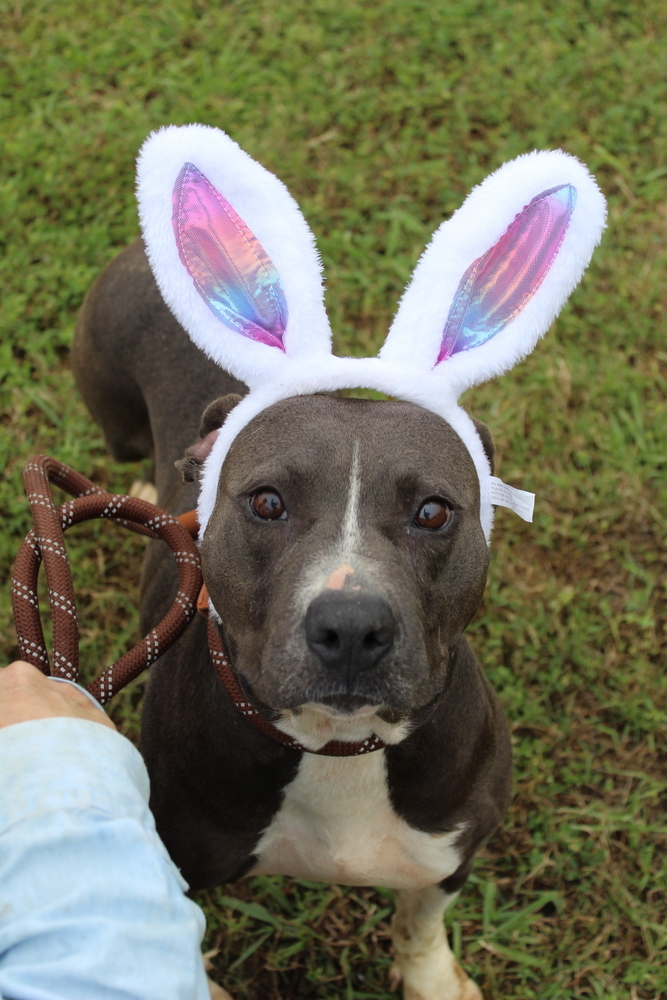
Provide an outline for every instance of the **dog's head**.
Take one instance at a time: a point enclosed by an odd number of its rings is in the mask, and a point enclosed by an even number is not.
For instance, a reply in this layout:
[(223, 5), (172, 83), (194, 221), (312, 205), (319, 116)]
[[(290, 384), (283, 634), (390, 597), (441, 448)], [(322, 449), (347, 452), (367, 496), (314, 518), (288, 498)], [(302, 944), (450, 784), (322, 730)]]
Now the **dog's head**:
[[(505, 165), (471, 193), (464, 206), (439, 228), (418, 265), (378, 358), (333, 357), (315, 243), (301, 213), (281, 183), (217, 130), (190, 126), (163, 130), (147, 140), (140, 157), (138, 186), (143, 229), (151, 264), (165, 300), (197, 345), (252, 390), (236, 405), (220, 400), (204, 419), (210, 426), (187, 460), (202, 473), (199, 504), (204, 570), (213, 603), (224, 616), (234, 663), (258, 699), (273, 707), (293, 708), (315, 699), (341, 712), (381, 705), (403, 716), (428, 703), (446, 683), (450, 654), (477, 607), (484, 583), (493, 514), (488, 440), (457, 402), (464, 389), (506, 371), (535, 346), (582, 275), (605, 224), (605, 201), (582, 163), (559, 151), (529, 154)], [(379, 403), (320, 397), (316, 393), (356, 387), (375, 389), (407, 402)]]
[[(262, 412), (238, 435), (225, 461), (219, 481), (216, 503), (201, 545), (204, 573), (212, 603), (222, 619), (234, 667), (258, 700), (273, 708), (291, 708), (314, 702), (343, 713), (379, 706), (392, 719), (409, 716), (436, 697), (446, 684), (450, 655), (477, 608), (485, 585), (488, 551), (479, 516), (479, 483), (466, 445), (443, 419), (414, 404), (316, 396), (285, 399)], [(181, 463), (186, 476), (196, 477), (220, 420), (239, 397), (227, 397), (210, 406), (202, 425), (202, 440)], [(491, 453), (489, 432), (482, 430)]]

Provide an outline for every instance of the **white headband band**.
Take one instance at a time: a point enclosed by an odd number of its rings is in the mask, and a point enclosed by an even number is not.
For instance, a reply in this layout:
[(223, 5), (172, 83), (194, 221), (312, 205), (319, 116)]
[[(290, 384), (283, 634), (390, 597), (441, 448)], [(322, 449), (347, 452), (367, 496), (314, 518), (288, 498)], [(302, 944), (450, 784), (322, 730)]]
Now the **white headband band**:
[(272, 404), (288, 397), (346, 388), (371, 388), (419, 405), (443, 417), (466, 443), (480, 480), (480, 522), (489, 543), (493, 518), (489, 464), (472, 420), (458, 404), (458, 398), (468, 388), (506, 372), (535, 347), (582, 276), (606, 223), (605, 199), (582, 163), (561, 151), (532, 152), (505, 164), (474, 190), (453, 217), (438, 228), (418, 264), (381, 351), (376, 358), (339, 358), (331, 354), (331, 332), (324, 306), (320, 263), (311, 231), (287, 189), (220, 130), (200, 125), (164, 128), (148, 137), (139, 155), (137, 189), (143, 233), (151, 266), (166, 303), (193, 340), (209, 357), (249, 387), (250, 393), (229, 413), (204, 467), (197, 513), (203, 535), (213, 509), (221, 467), (234, 439), (253, 417)]

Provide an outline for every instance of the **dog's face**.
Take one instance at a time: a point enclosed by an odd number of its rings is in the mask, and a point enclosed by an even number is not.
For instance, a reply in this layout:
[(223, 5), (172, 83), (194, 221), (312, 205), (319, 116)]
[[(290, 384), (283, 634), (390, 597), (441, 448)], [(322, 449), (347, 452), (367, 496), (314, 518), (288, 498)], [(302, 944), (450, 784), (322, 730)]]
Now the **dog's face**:
[(435, 698), (446, 684), (450, 655), (479, 605), (486, 579), (489, 552), (480, 526), (478, 477), (465, 444), (443, 419), (413, 404), (313, 396), (288, 399), (270, 407), (252, 420), (235, 441), (221, 471), (216, 504), (201, 545), (204, 576), (212, 602), (221, 617), (234, 669), (258, 701), (275, 709), (291, 709), (313, 702), (339, 713), (368, 712), (372, 706), (392, 722), (406, 717)]

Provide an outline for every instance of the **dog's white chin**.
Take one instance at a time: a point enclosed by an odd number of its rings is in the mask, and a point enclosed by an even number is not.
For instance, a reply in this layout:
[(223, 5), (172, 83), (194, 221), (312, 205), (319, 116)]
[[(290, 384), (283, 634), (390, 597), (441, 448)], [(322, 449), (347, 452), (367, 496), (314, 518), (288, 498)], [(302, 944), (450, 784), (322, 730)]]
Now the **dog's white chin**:
[(409, 720), (395, 725), (379, 718), (378, 714), (382, 706), (365, 705), (353, 712), (344, 714), (335, 708), (319, 703), (307, 703), (300, 707), (298, 712), (284, 711), (276, 724), (279, 729), (294, 737), (308, 749), (314, 751), (319, 750), (332, 740), (344, 742), (360, 742), (375, 735), (387, 744), (395, 744), (401, 742), (409, 733), (411, 726)]

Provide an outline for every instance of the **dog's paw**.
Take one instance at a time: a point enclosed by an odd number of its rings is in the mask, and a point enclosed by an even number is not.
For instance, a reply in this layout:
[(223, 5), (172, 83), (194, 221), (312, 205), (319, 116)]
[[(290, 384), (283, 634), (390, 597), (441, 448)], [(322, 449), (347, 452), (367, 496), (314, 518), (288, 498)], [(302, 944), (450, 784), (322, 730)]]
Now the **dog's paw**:
[(157, 504), (157, 490), (154, 484), (143, 480), (135, 480), (132, 484), (129, 491), (129, 496), (144, 500), (153, 504)]
[(207, 977), (207, 981), (209, 989), (211, 1000), (232, 1000), (232, 999), (229, 993), (217, 984)]
[(232, 1000), (232, 999), (229, 993), (217, 984), (207, 977), (207, 981), (209, 989), (211, 1000)]
[[(231, 995), (207, 976), (207, 982), (209, 989), (211, 1000), (232, 1000)], [(218, 954), (219, 949), (212, 949), (202, 955), (205, 972), (213, 971), (213, 965), (211, 959)]]
[(428, 962), (411, 962), (408, 968), (402, 970), (398, 962), (393, 965), (390, 971), (390, 986), (395, 991), (403, 983), (403, 1000), (483, 1000), (483, 995), (477, 986), (455, 960), (440, 967), (440, 963)]

